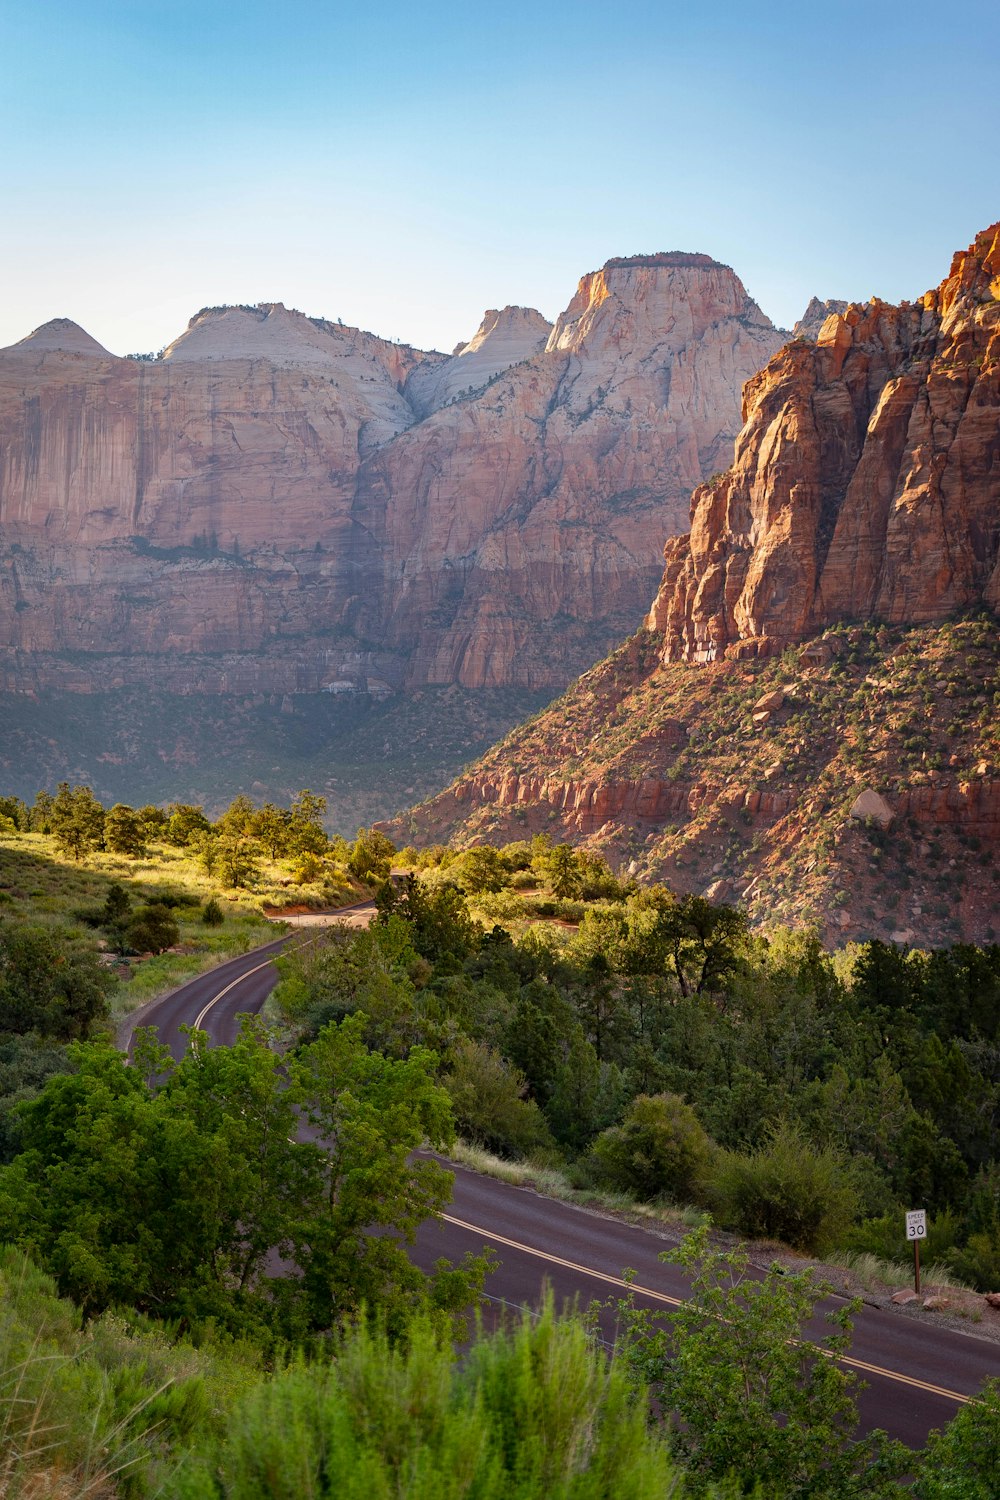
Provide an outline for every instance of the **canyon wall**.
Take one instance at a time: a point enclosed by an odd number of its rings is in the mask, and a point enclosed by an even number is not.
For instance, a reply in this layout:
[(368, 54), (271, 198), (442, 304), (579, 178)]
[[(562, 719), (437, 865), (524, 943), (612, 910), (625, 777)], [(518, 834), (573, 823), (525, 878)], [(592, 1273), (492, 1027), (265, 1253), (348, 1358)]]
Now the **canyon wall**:
[(877, 619), (892, 623), (928, 623), (977, 606), (1000, 607), (1000, 226), (993, 226), (955, 257), (947, 279), (915, 303), (853, 305), (826, 318), (814, 343), (791, 342), (746, 386), (743, 423), (731, 468), (718, 480), (694, 491), (690, 535), (667, 542), (664, 575), (648, 624), (663, 637), (663, 659), (711, 660), (720, 655), (769, 654), (836, 621)]
[(703, 256), (668, 255), (615, 261), (585, 279), (554, 327), (531, 308), (488, 311), (476, 336), (449, 356), (423, 352), (272, 304), (204, 309), (158, 359), (115, 358), (75, 325), (59, 318), (0, 354), (0, 683), (13, 691), (165, 683), (174, 691), (294, 693), (363, 691), (377, 696), (428, 685), (556, 690), (637, 624), (657, 583), (662, 536), (682, 524), (692, 486), (717, 468), (739, 424), (740, 389), (782, 342), (731, 270)]

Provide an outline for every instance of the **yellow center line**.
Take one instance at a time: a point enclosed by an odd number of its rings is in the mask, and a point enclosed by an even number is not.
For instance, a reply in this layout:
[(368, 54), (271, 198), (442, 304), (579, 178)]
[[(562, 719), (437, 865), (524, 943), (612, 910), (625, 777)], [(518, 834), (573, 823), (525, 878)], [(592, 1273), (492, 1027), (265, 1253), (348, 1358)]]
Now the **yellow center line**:
[[(506, 1246), (551, 1264), (560, 1266), (612, 1286), (642, 1295), (676, 1308), (686, 1305), (683, 1300), (652, 1288), (608, 1274), (506, 1237), (443, 1212), (439, 1217), (446, 1222), (484, 1237), (489, 1242)], [(971, 1404), (976, 1398), (847, 1355), (835, 1354), (818, 1346), (814, 1346), (817, 1352), (836, 1359), (843, 1365), (948, 1399), (960, 1404)]]
[(267, 960), (239, 976), (215, 995), (203, 1008), (194, 1021), (193, 1026), (195, 1030), (201, 1029), (203, 1021), (214, 1005), (238, 985), (256, 973), (270, 966), (272, 959)]

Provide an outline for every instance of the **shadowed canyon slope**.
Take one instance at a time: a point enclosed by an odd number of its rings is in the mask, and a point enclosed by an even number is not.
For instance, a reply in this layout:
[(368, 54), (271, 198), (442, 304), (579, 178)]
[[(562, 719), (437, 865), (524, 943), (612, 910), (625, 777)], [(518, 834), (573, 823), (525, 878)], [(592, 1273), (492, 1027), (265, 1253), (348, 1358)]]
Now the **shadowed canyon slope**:
[(586, 278), (554, 328), (530, 308), (491, 309), (475, 337), (451, 356), (425, 353), (274, 305), (205, 309), (158, 360), (115, 359), (66, 319), (54, 321), (0, 355), (0, 673), (7, 689), (90, 688), (155, 681), (165, 689), (281, 694), (324, 690), (387, 692), (426, 685), (555, 690), (638, 623), (656, 581), (662, 537), (682, 523), (691, 486), (718, 467), (738, 425), (740, 388), (777, 348), (781, 338), (729, 269), (699, 255), (663, 255), (616, 261)]
[(530, 725), (514, 733), (444, 793), (395, 826), (408, 837), (511, 838), (528, 827), (590, 840), (640, 872), (747, 903), (758, 917), (807, 917), (841, 933), (873, 933), (907, 940), (1000, 934), (996, 855), (1000, 850), (1000, 689), (996, 611), (1000, 605), (1000, 226), (993, 226), (955, 259), (944, 283), (915, 304), (850, 306), (829, 314), (813, 343), (793, 340), (748, 383), (732, 467), (693, 494), (690, 536), (668, 540), (662, 584), (644, 629)]

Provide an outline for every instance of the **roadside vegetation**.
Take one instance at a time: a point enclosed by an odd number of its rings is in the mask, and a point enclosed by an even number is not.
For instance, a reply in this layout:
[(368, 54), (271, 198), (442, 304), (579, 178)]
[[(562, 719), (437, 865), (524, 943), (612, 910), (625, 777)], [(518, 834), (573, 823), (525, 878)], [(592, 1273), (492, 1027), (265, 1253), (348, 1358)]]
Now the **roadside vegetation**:
[[(993, 1500), (1000, 1449), (1000, 1390), (990, 1388), (918, 1456), (858, 1428), (856, 1379), (826, 1356), (848, 1346), (852, 1308), (840, 1312), (822, 1350), (803, 1337), (828, 1286), (810, 1270), (748, 1278), (745, 1253), (709, 1236), (709, 1221), (807, 1251), (897, 1256), (901, 1207), (931, 1210), (931, 1256), (971, 1282), (990, 1286), (999, 1257), (1000, 951), (967, 947), (921, 954), (862, 943), (831, 956), (808, 934), (753, 934), (739, 911), (617, 879), (601, 861), (541, 837), (502, 849), (398, 851), (377, 831), (330, 844), (310, 793), (283, 811), (237, 802), (213, 825), (194, 809), (96, 811), (84, 788), (59, 789), (67, 823), (7, 800), (0, 861), (0, 1277), (0, 1494), (11, 1497), (349, 1497), (691, 1500), (841, 1500), (853, 1496)], [(614, 1308), (615, 1348), (604, 1345), (596, 1310), (513, 1312), (497, 1329), (476, 1319), (489, 1254), (421, 1272), (405, 1254), (419, 1223), (448, 1205), (451, 1174), (417, 1145), (455, 1153), (457, 1133), (512, 1175), (673, 1215), (688, 1234), (675, 1254), (692, 1278), (691, 1303), (651, 1324), (627, 1295)], [(367, 931), (336, 927), (280, 961), (279, 1030), (248, 1018), (235, 1046), (211, 1048), (196, 1034), (179, 1064), (142, 1029), (129, 1067), (108, 1039), (119, 966), (142, 969), (153, 948), (266, 939), (259, 905), (375, 891), (378, 917)], [(172, 956), (211, 962), (220, 948)]]

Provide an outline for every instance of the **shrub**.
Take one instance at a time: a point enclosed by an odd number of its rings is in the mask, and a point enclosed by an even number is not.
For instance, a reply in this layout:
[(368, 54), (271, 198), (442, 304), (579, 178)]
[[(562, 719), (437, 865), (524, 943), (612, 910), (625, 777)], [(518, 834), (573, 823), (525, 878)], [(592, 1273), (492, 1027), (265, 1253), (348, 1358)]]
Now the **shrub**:
[(451, 1066), (443, 1081), (451, 1098), (457, 1130), (468, 1140), (504, 1155), (526, 1155), (535, 1150), (552, 1147), (553, 1143), (548, 1127), (535, 1101), (526, 1099), (527, 1084), (520, 1070), (507, 1064), (494, 1049), (462, 1037), (453, 1048)]
[(215, 927), (222, 925), (225, 919), (220, 903), (215, 897), (211, 897), (205, 904), (202, 915), (202, 920), (205, 925)]
[(595, 1174), (609, 1184), (648, 1199), (661, 1195), (683, 1202), (698, 1197), (713, 1156), (713, 1144), (691, 1108), (677, 1095), (666, 1093), (653, 1096), (640, 1095), (634, 1100), (621, 1124), (604, 1131), (594, 1143), (590, 1152)]
[(127, 928), (128, 942), (138, 952), (161, 953), (175, 944), (179, 937), (179, 926), (166, 905), (154, 903), (140, 909)]
[(816, 1149), (793, 1124), (779, 1124), (765, 1144), (748, 1154), (727, 1153), (720, 1159), (711, 1188), (716, 1210), (722, 1223), (748, 1236), (775, 1239), (810, 1253), (837, 1240), (855, 1216), (858, 1198), (841, 1158), (833, 1151)]
[(514, 1331), (479, 1338), (460, 1364), (449, 1344), (426, 1319), (412, 1324), (405, 1344), (395, 1347), (381, 1330), (362, 1327), (350, 1333), (333, 1365), (295, 1365), (259, 1386), (234, 1409), (224, 1438), (182, 1468), (167, 1494), (179, 1500), (289, 1500), (304, 1495), (320, 1500), (414, 1500), (428, 1496), (476, 1496), (478, 1500), (618, 1500), (655, 1500), (676, 1493), (677, 1474), (661, 1437), (647, 1430), (643, 1401), (632, 1399), (624, 1373), (597, 1349), (578, 1320), (555, 1318), (550, 1298), (539, 1317), (527, 1311)]

